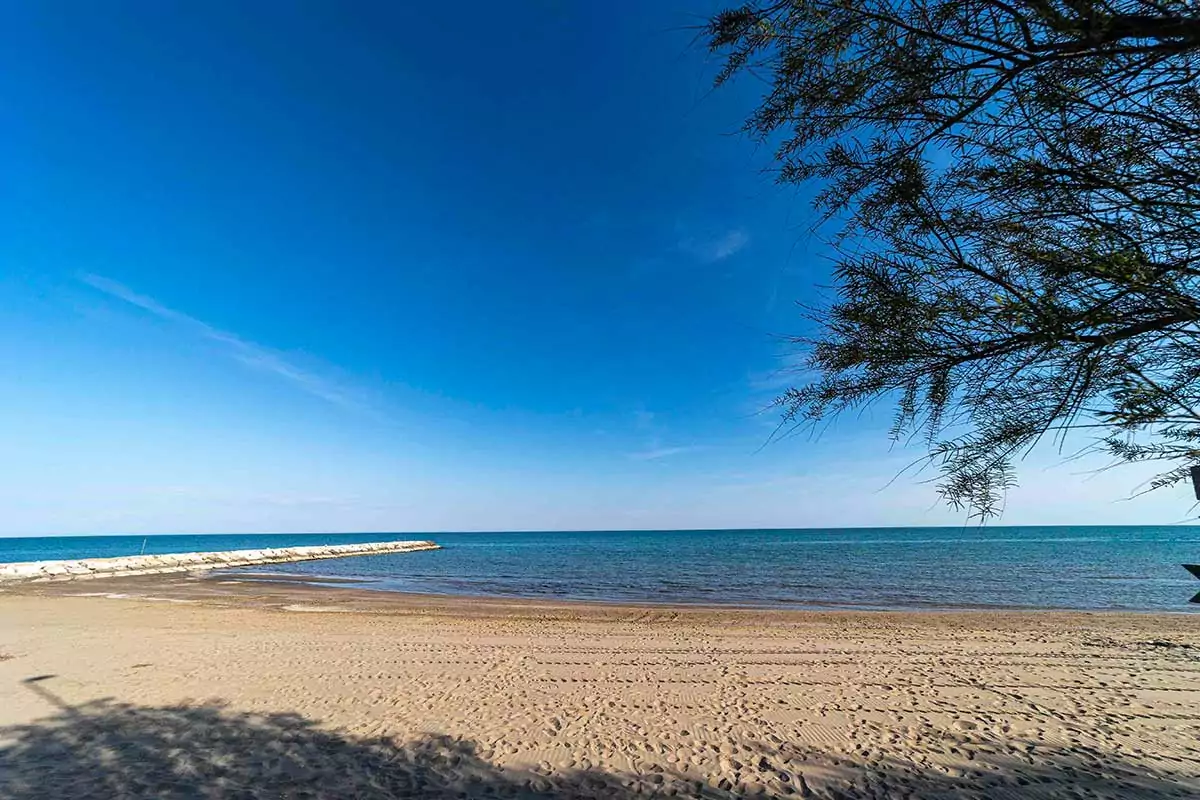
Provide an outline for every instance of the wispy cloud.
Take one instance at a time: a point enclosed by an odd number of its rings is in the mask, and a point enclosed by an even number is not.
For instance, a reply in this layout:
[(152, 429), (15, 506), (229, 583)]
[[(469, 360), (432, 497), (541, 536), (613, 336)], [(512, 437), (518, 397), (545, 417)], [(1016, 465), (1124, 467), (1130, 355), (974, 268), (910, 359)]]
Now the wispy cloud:
[(165, 306), (152, 298), (135, 292), (120, 283), (98, 275), (82, 274), (80, 280), (107, 295), (141, 309), (163, 320), (170, 322), (196, 336), (215, 343), (222, 347), (227, 356), (249, 368), (278, 378), (306, 393), (338, 406), (359, 411), (371, 410), (354, 393), (330, 380), (297, 366), (276, 352), (214, 327), (200, 320)]
[(309, 494), (301, 492), (257, 492), (207, 488), (184, 485), (170, 486), (98, 486), (101, 494), (131, 495), (140, 498), (161, 498), (167, 500), (191, 500), (212, 504), (291, 508), (318, 507), (362, 507), (365, 499), (357, 495), (339, 495)]
[(774, 369), (751, 372), (748, 376), (748, 385), (753, 392), (769, 392), (777, 394), (786, 389), (806, 385), (820, 378), (820, 373), (808, 367), (808, 354), (801, 352), (786, 354), (777, 359), (777, 365)]
[(706, 238), (687, 237), (680, 240), (678, 246), (680, 250), (691, 255), (705, 263), (714, 263), (729, 258), (746, 247), (750, 240), (749, 235), (743, 230), (739, 228), (730, 230), (717, 236)]
[(629, 453), (627, 458), (637, 461), (649, 461), (662, 459), (681, 454), (695, 451), (699, 449), (697, 446), (677, 446), (673, 447), (661, 447), (639, 452)]
[(654, 412), (643, 409), (636, 409), (633, 413), (634, 416), (635, 428), (640, 431), (645, 431), (652, 430), (655, 422), (656, 415)]

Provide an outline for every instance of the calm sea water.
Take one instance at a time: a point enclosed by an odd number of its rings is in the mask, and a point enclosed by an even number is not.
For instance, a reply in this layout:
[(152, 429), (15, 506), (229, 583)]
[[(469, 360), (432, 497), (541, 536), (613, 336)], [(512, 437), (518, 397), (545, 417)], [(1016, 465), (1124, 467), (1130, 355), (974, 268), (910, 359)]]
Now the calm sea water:
[(375, 541), (393, 538), (432, 538), (445, 548), (439, 551), (361, 557), (271, 566), (273, 572), (354, 579), (371, 589), (431, 593), (589, 600), (787, 606), (894, 608), (999, 607), (1200, 611), (1186, 602), (1200, 587), (1179, 565), (1200, 561), (1200, 527), (992, 527), (980, 528), (924, 528), (626, 532), (152, 536), (0, 539), (0, 562), (136, 554), (179, 552)]

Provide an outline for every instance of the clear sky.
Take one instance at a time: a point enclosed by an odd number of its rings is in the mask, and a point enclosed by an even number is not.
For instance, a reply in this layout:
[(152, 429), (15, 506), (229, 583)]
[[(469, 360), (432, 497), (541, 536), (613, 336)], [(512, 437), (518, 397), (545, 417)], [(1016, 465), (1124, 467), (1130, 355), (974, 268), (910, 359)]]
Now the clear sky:
[[(762, 409), (783, 386), (787, 352), (777, 337), (805, 330), (793, 303), (814, 300), (828, 263), (806, 232), (811, 219), (804, 192), (777, 187), (765, 173), (771, 155), (735, 133), (763, 87), (750, 81), (711, 93), (714, 66), (690, 30), (713, 5), (703, 0), (644, 3), (121, 2), (5, 3), (0, 77), (0, 534), (634, 528), (961, 524), (964, 517), (938, 507), (931, 487), (894, 475), (914, 454), (888, 448), (885, 411), (839, 422), (820, 436), (765, 444), (778, 418)], [(1143, 476), (1122, 470), (1088, 478), (1050, 453), (1036, 455), (1011, 498), (1005, 523), (1170, 523), (1188, 516), (1186, 490), (1118, 503)]]

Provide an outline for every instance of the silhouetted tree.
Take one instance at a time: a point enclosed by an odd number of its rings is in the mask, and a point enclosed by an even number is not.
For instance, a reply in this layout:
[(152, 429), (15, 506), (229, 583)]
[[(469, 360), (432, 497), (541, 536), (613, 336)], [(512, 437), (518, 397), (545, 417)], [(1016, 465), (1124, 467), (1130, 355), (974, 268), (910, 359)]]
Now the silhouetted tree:
[(836, 299), (827, 306), (804, 309), (821, 327), (816, 336), (797, 338), (819, 378), (780, 397), (786, 424), (804, 425), (881, 398), (895, 403), (894, 438), (923, 437), (930, 462), (941, 468), (940, 492), (949, 503), (983, 517), (1000, 512), (1016, 460), (1042, 439), (1085, 428), (1099, 447), (1124, 461), (1166, 461), (1151, 489), (1181, 481), (1200, 460), (1200, 264), (1200, 93), (1200, 5), (1188, 0), (788, 0), (723, 11), (707, 27), (709, 46), (726, 58), (718, 83), (745, 72), (763, 77), (769, 90), (744, 129), (776, 147), (780, 182), (820, 181), (817, 205), (834, 229)]

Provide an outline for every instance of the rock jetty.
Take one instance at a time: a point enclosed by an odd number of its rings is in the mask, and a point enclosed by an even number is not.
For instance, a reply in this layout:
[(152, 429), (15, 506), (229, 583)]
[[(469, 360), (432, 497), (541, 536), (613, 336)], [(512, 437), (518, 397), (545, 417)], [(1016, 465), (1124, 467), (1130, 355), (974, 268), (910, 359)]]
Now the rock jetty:
[(389, 541), (367, 543), (209, 552), (144, 555), (104, 558), (6, 563), (0, 563), (0, 582), (67, 580), (191, 571), (303, 561), (375, 554), (385, 554), (440, 549), (433, 541)]

